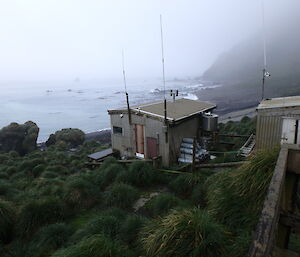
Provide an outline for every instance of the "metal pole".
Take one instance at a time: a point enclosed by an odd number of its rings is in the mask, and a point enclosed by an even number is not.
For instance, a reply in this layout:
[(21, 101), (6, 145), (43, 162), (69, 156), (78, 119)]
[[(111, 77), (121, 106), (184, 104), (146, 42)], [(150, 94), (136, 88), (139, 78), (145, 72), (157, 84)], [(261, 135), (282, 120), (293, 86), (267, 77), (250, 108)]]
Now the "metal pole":
[(164, 97), (164, 117), (165, 135), (165, 142), (168, 143), (168, 130), (167, 113), (167, 106), (165, 90), (165, 74), (164, 57), (164, 52), (163, 35), (162, 19), (162, 15), (160, 15), (160, 24), (161, 40), (161, 44), (162, 62), (162, 73), (163, 79)]
[(129, 102), (129, 98), (127, 90), (126, 78), (125, 71), (124, 56), (124, 52), (122, 49), (122, 61), (123, 75), (123, 79), (125, 90), (126, 99), (127, 107), (128, 115), (129, 125), (131, 125), (131, 114)]
[(262, 87), (262, 93), (261, 100), (265, 100), (264, 99), (265, 91), (264, 93), (265, 89), (265, 76), (266, 70), (267, 69), (263, 68), (263, 72)]

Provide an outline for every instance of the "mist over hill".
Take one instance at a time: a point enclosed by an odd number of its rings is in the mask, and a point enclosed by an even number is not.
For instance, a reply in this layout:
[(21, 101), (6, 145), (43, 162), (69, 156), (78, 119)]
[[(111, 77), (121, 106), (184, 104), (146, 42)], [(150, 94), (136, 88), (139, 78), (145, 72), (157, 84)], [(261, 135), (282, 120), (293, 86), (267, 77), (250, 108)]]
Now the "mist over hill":
[[(232, 101), (235, 96), (241, 96), (247, 103), (260, 101), (262, 79), (263, 59), (263, 52), (262, 33), (257, 33), (246, 41), (242, 42), (223, 54), (212, 64), (210, 68), (203, 73), (203, 79), (224, 84), (229, 90), (222, 97), (228, 96)], [(274, 97), (300, 94), (300, 35), (298, 25), (300, 22), (300, 18), (296, 17), (274, 25), (266, 30), (267, 69), (272, 76), (266, 79), (266, 97)]]

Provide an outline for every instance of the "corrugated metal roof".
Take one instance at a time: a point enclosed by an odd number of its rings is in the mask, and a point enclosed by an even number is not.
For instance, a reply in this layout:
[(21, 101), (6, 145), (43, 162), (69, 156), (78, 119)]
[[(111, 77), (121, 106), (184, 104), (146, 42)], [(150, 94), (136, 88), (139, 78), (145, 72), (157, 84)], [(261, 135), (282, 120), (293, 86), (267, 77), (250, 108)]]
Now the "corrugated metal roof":
[(261, 102), (257, 108), (258, 109), (278, 108), (291, 107), (300, 106), (300, 96), (292, 96), (290, 97), (284, 97), (276, 98), (266, 99)]
[(88, 157), (92, 159), (97, 160), (101, 159), (113, 154), (113, 152), (112, 148), (107, 148), (109, 149), (106, 149), (102, 151), (93, 153), (93, 154), (88, 155)]
[[(174, 121), (183, 119), (192, 115), (210, 110), (216, 107), (216, 105), (211, 103), (182, 98), (175, 101), (175, 102), (171, 101), (167, 101), (167, 118)], [(138, 112), (147, 114), (155, 117), (164, 118), (164, 104), (163, 100), (158, 102), (155, 102), (143, 104), (136, 106), (131, 107), (132, 110)]]

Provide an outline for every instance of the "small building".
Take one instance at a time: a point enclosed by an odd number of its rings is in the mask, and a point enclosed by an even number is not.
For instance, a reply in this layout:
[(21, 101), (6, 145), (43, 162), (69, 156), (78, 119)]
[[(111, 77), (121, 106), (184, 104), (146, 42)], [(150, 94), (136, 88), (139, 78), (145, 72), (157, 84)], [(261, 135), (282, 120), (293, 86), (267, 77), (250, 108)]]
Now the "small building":
[(167, 117), (165, 121), (164, 112), (164, 102), (160, 101), (138, 105), (130, 108), (130, 117), (129, 117), (127, 108), (112, 110), (108, 110), (111, 122), (111, 129), (112, 149), (120, 152), (121, 156), (144, 158), (151, 159), (157, 157), (161, 157), (163, 166), (168, 167), (173, 163), (175, 163), (180, 155), (180, 147), (183, 138), (190, 137), (198, 137), (201, 126), (201, 118), (203, 113), (212, 111), (217, 106), (214, 104), (181, 98), (174, 101), (167, 101)]
[(299, 124), (300, 116), (300, 96), (293, 96), (291, 97), (284, 97), (278, 98), (266, 99), (261, 102), (257, 108), (257, 117), (256, 140), (256, 145), (258, 149), (266, 148), (270, 148), (284, 143), (293, 144), (300, 144), (300, 122)]

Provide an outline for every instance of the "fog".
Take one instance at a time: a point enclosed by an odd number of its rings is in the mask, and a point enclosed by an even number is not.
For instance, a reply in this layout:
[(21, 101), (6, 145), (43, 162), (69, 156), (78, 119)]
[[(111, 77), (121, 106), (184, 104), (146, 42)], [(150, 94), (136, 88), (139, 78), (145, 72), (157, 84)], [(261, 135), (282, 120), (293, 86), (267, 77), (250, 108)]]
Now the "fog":
[[(118, 78), (122, 76), (121, 57), (123, 48), (125, 52), (126, 71), (129, 78), (138, 78), (159, 77), (161, 73), (161, 59), (159, 15), (162, 14), (163, 20), (166, 72), (167, 77), (177, 77), (200, 76), (213, 62), (221, 53), (231, 48), (236, 44), (249, 38), (256, 33), (260, 33), (262, 28), (261, 0), (154, 0), (150, 1), (142, 0), (64, 0), (0, 0), (0, 80), (73, 80), (78, 77), (84, 79)], [(267, 32), (281, 27), (280, 24), (298, 15), (300, 8), (300, 0), (265, 0), (265, 16)]]

